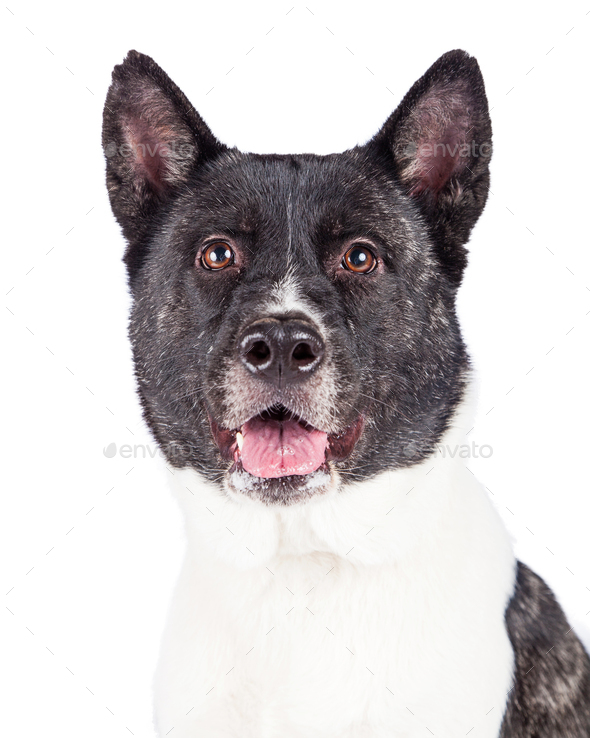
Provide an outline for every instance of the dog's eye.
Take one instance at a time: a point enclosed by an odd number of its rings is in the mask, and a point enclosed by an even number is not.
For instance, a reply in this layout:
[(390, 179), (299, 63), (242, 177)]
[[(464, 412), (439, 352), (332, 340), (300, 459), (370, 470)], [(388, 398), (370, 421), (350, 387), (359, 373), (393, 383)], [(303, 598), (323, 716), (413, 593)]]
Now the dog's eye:
[(355, 244), (345, 254), (341, 265), (346, 269), (355, 273), (361, 273), (365, 274), (371, 272), (374, 268), (377, 262), (376, 258), (370, 249), (360, 244)]
[(202, 251), (201, 262), (205, 268), (213, 270), (218, 270), (226, 267), (233, 263), (234, 259), (234, 253), (227, 243), (221, 241), (210, 244)]

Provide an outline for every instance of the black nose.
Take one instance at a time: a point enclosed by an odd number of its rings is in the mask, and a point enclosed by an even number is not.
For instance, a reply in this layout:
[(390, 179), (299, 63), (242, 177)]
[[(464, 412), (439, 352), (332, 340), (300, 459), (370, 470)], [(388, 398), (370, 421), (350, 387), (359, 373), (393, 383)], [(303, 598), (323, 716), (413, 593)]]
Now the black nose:
[(238, 339), (238, 350), (241, 361), (253, 373), (279, 386), (306, 380), (320, 365), (325, 349), (324, 343), (319, 333), (309, 322), (299, 319), (286, 319), (273, 317), (254, 321), (243, 330)]

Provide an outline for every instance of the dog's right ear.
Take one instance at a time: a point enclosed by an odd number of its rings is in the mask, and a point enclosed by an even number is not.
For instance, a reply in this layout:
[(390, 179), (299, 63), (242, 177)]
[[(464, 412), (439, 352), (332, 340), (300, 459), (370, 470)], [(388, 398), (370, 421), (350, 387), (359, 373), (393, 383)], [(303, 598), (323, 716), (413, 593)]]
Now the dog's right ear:
[(102, 142), (107, 164), (107, 183), (112, 209), (133, 252), (135, 243), (141, 241), (158, 210), (173, 197), (190, 177), (196, 166), (205, 160), (215, 156), (225, 149), (216, 139), (182, 92), (151, 58), (136, 51), (130, 51), (122, 64), (115, 66), (104, 109)]

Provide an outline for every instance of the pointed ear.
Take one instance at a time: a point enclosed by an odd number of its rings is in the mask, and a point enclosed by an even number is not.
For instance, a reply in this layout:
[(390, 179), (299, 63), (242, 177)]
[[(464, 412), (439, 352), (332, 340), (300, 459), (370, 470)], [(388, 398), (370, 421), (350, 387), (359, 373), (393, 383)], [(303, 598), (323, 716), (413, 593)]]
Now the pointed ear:
[(104, 109), (102, 141), (107, 165), (107, 183), (112, 209), (131, 247), (142, 238), (159, 208), (173, 197), (190, 177), (197, 164), (220, 153), (226, 148), (218, 143), (212, 133), (181, 91), (151, 58), (131, 50), (122, 64), (115, 66)]
[(452, 281), (458, 285), (467, 261), (467, 252), (463, 247), (486, 202), (489, 185), (489, 163), (491, 155), (491, 125), (482, 75), (476, 60), (463, 51), (455, 50), (445, 54), (417, 81), (368, 147), (392, 161), (396, 175), (408, 195), (413, 198), (426, 220), (443, 268)]

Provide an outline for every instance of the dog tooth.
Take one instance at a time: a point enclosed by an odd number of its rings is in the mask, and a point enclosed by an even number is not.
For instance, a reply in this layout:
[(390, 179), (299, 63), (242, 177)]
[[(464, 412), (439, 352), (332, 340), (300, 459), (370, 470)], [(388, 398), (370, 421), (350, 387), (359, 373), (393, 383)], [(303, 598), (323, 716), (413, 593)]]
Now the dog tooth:
[(243, 444), (243, 434), (242, 436), (241, 432), (237, 432), (236, 435), (236, 439), (239, 451), (240, 450), (241, 451)]

